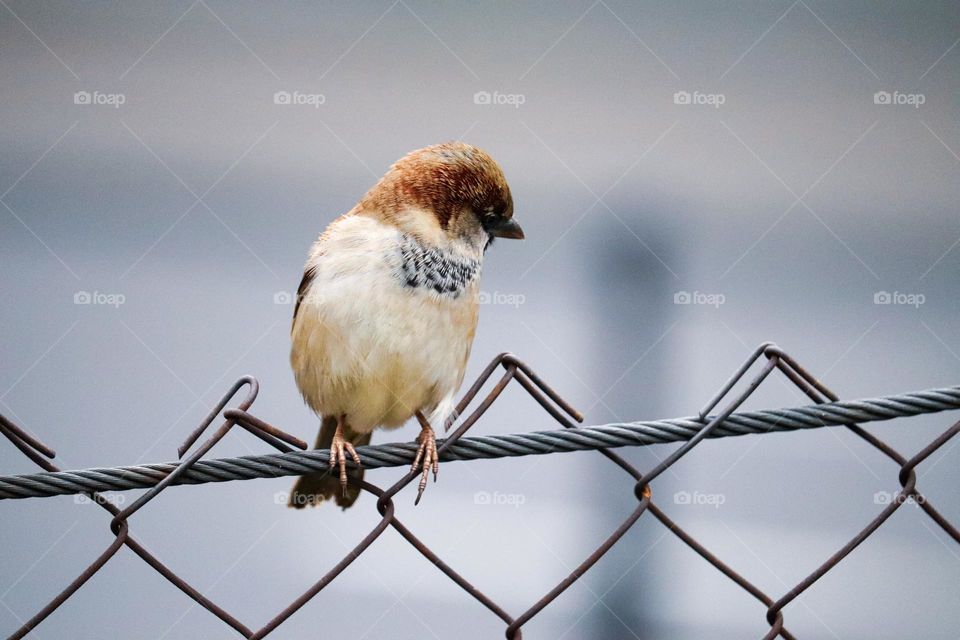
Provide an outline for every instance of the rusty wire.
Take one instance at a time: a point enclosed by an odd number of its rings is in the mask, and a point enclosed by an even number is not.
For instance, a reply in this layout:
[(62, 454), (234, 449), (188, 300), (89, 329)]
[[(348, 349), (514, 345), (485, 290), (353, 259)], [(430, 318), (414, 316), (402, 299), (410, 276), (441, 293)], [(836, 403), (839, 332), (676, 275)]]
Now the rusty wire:
[[(763, 605), (770, 628), (763, 639), (796, 638), (785, 626), (784, 609), (853, 551), (911, 497), (941, 529), (960, 545), (960, 531), (940, 514), (918, 488), (915, 468), (960, 431), (960, 420), (908, 459), (853, 420), (864, 413), (844, 413), (836, 395), (777, 346), (766, 342), (759, 346), (702, 410), (694, 420), (697, 429), (674, 439), (685, 442), (649, 471), (642, 473), (619, 455), (604, 447), (597, 450), (633, 478), (637, 505), (621, 524), (562, 581), (520, 615), (511, 615), (439, 557), (397, 519), (393, 497), (420, 474), (411, 470), (388, 489), (352, 479), (361, 489), (376, 496), (380, 521), (351, 551), (313, 585), (259, 629), (251, 629), (172, 571), (131, 536), (128, 519), (168, 486), (186, 481), (201, 459), (237, 424), (289, 457), (293, 455), (291, 447), (306, 448), (305, 443), (249, 413), (258, 391), (258, 382), (249, 376), (239, 379), (180, 448), (182, 461), (163, 469), (163, 465), (146, 465), (153, 471), (136, 486), (151, 487), (123, 510), (99, 493), (55, 482), (37, 495), (84, 492), (111, 514), (110, 527), (115, 539), (81, 574), (10, 636), (10, 640), (23, 638), (80, 588), (125, 545), (190, 598), (247, 639), (259, 639), (269, 635), (335, 579), (390, 526), (457, 585), (504, 622), (506, 638), (513, 640), (521, 639), (521, 628), (585, 573), (647, 512), (689, 547)], [(771, 597), (723, 561), (676, 524), (652, 501), (651, 482), (706, 438), (743, 433), (729, 427), (741, 414), (733, 413), (757, 389), (775, 368), (779, 370), (817, 405), (827, 405), (818, 426), (837, 425), (847, 428), (898, 465), (901, 490), (881, 512), (835, 553), (777, 600)], [(574, 430), (583, 417), (524, 363), (511, 354), (501, 354), (488, 365), (458, 404), (457, 413), (461, 416), (499, 366), (506, 370), (488, 394), (439, 447), (442, 460), (462, 459), (452, 453), (462, 437), (478, 420), (514, 379), (564, 428)], [(59, 470), (51, 461), (55, 451), (0, 414), (0, 432), (47, 473), (19, 478), (58, 477)], [(909, 396), (901, 416), (958, 407), (949, 399), (956, 388), (933, 391), (943, 406)], [(716, 415), (711, 414), (758, 360), (766, 358), (759, 372)], [(221, 413), (225, 419), (215, 432), (189, 455), (183, 458)], [(245, 386), (247, 393), (234, 409), (226, 407)], [(753, 432), (764, 433), (778, 428), (775, 422)], [(791, 409), (782, 411), (781, 420), (788, 422)], [(0, 499), (27, 496), (0, 494)], [(858, 420), (886, 418), (869, 415)], [(397, 454), (407, 462), (403, 448)], [(287, 470), (277, 476), (301, 472)], [(135, 476), (137, 468), (124, 469)], [(833, 421), (822, 417), (833, 414)], [(309, 468), (324, 468), (322, 463)]]

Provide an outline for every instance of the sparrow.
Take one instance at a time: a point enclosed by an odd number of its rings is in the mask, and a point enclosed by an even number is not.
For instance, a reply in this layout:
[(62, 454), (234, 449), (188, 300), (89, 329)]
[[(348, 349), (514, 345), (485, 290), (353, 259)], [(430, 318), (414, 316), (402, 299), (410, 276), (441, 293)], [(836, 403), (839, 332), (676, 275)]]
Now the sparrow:
[[(417, 501), (423, 493), (431, 469), (435, 482), (439, 467), (434, 424), (448, 428), (455, 418), (455, 395), (462, 383), (478, 320), (480, 278), (484, 255), (496, 238), (524, 239), (523, 229), (513, 218), (512, 195), (501, 168), (484, 150), (461, 142), (448, 142), (415, 150), (397, 161), (351, 210), (334, 220), (312, 245), (297, 293), (291, 332), (291, 363), (296, 383), (305, 402), (322, 420), (315, 448), (330, 450), (330, 471), (309, 472), (298, 479), (289, 498), (289, 507), (300, 508), (332, 499), (345, 510), (355, 502), (361, 489), (355, 484), (348, 486), (347, 455), (357, 464), (349, 474), (359, 480), (364, 472), (354, 447), (369, 444), (374, 429), (395, 429), (415, 415), (421, 427), (412, 473), (422, 468)], [(330, 472), (339, 466), (338, 478)]]

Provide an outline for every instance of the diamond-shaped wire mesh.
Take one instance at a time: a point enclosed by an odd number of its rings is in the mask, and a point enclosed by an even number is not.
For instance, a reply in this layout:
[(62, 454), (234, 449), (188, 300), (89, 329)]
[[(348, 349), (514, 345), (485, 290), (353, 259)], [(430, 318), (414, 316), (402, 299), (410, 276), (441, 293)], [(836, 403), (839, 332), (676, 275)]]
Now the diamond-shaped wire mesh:
[[(496, 438), (496, 446), (472, 437), (476, 448), (457, 454), (457, 444), (513, 380), (517, 382), (565, 429), (574, 429), (583, 417), (524, 363), (510, 354), (502, 354), (491, 362), (458, 403), (459, 427), (439, 446), (441, 460), (553, 453), (577, 449), (596, 449), (630, 476), (638, 503), (617, 528), (565, 578), (524, 612), (513, 616), (443, 560), (398, 519), (393, 497), (420, 474), (412, 470), (387, 490), (366, 481), (350, 480), (375, 496), (380, 521), (344, 558), (266, 624), (255, 630), (205, 596), (138, 543), (130, 531), (129, 518), (171, 484), (195, 483), (292, 474), (325, 466), (326, 452), (316, 452), (306, 467), (274, 455), (274, 467), (259, 465), (254, 475), (243, 459), (200, 461), (237, 424), (284, 454), (307, 445), (248, 412), (258, 393), (258, 381), (247, 376), (238, 380), (181, 447), (182, 462), (176, 465), (150, 465), (64, 474), (51, 462), (55, 451), (0, 415), (0, 433), (49, 474), (0, 478), (0, 499), (84, 492), (113, 516), (109, 523), (115, 538), (82, 573), (8, 638), (23, 638), (69, 598), (125, 546), (194, 601), (247, 639), (263, 638), (271, 634), (340, 574), (390, 527), (457, 585), (504, 622), (506, 638), (521, 639), (521, 628), (589, 570), (646, 513), (764, 606), (769, 629), (764, 638), (796, 638), (785, 626), (784, 609), (845, 558), (908, 501), (913, 502), (958, 544), (960, 531), (943, 517), (917, 486), (915, 468), (960, 431), (958, 421), (909, 459), (857, 424), (856, 416), (879, 419), (960, 408), (960, 394), (929, 393), (876, 400), (870, 414), (838, 403), (838, 398), (787, 354), (771, 343), (761, 344), (693, 421), (696, 429), (678, 430), (690, 420), (663, 421), (675, 429), (645, 442), (684, 440), (683, 444), (645, 474), (592, 437), (587, 429), (562, 434), (578, 436), (553, 443), (533, 435)], [(650, 483), (705, 438), (841, 424), (896, 463), (901, 490), (867, 525), (805, 578), (776, 599), (763, 591), (696, 540), (653, 502)], [(827, 404), (822, 415), (797, 423), (799, 410), (742, 414), (734, 413), (776, 368), (816, 404)], [(151, 488), (122, 510), (92, 488)], [(380, 466), (409, 464), (415, 447), (400, 445), (375, 462)], [(499, 367), (505, 371), (471, 414), (464, 413)], [(225, 420), (211, 436), (186, 457), (182, 458), (221, 414)], [(740, 393), (731, 392), (759, 360), (763, 365)], [(365, 465), (374, 461), (363, 452), (388, 449), (383, 446), (358, 448)], [(226, 408), (244, 387), (247, 393), (235, 408)], [(607, 428), (602, 434), (617, 436), (616, 428)], [(717, 414), (711, 413), (727, 398), (727, 404)]]

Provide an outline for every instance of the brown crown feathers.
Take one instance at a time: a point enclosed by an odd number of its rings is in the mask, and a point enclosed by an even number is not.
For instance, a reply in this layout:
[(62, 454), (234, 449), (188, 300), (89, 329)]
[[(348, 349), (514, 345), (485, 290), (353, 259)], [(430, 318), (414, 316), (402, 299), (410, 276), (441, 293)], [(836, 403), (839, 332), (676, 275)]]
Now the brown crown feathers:
[(447, 230), (465, 209), (475, 215), (481, 226), (493, 237), (523, 238), (523, 231), (513, 219), (513, 201), (509, 187), (500, 166), (483, 149), (461, 142), (447, 142), (413, 151), (397, 161), (383, 177), (360, 201), (357, 213), (375, 212), (382, 217), (393, 218), (412, 205), (433, 213), (442, 229)]

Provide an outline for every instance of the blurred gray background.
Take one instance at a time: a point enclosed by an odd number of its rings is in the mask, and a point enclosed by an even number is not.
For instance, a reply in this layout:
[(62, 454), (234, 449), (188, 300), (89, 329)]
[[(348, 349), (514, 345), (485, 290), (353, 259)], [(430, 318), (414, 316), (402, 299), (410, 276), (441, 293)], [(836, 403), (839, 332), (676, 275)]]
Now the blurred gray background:
[[(468, 380), (499, 351), (515, 351), (586, 414), (588, 424), (694, 414), (759, 342), (774, 339), (844, 398), (876, 395), (960, 383), (960, 330), (956, 276), (960, 261), (960, 7), (954, 2), (524, 2), (242, 3), (205, 0), (162, 3), (62, 3), (1, 0), (0, 5), (0, 251), (2, 255), (0, 410), (56, 449), (65, 469), (165, 461), (236, 377), (250, 372), (263, 384), (255, 414), (312, 442), (318, 422), (299, 399), (287, 362), (290, 304), (310, 242), (407, 150), (461, 138), (490, 150), (509, 178), (527, 241), (498, 243), (488, 255), (482, 287), (491, 302), (483, 307)], [(653, 484), (657, 503), (710, 549), (775, 597), (785, 593), (880, 511), (874, 494), (897, 490), (896, 466), (847, 431), (821, 431), (705, 442)], [(578, 564), (633, 509), (632, 481), (596, 453), (446, 465), (417, 509), (410, 488), (396, 498), (400, 517), (438, 553), (513, 614), (523, 611)], [(280, 505), (289, 479), (170, 489), (131, 520), (132, 531), (162, 560), (252, 627), (261, 625), (339, 560), (378, 521), (373, 499), (365, 495), (349, 513), (327, 508), (297, 513)], [(766, 632), (763, 608), (646, 515), (599, 564), (524, 628), (528, 638), (756, 638)], [(959, 549), (909, 504), (858, 550), (786, 609), (787, 626), (801, 638), (956, 638), (960, 624)], [(389, 530), (347, 571), (276, 632), (276, 637), (502, 638), (503, 625)], [(70, 581), (112, 538), (103, 511), (66, 497), (0, 504), (0, 632), (11, 632)], [(125, 549), (32, 635), (37, 638), (231, 638), (237, 636)], [(920, 485), (950, 519), (960, 521), (958, 450), (953, 442), (920, 467)], [(519, 388), (511, 388), (476, 429), (489, 435), (555, 426)], [(879, 424), (870, 428), (910, 456), (948, 426), (949, 415)], [(747, 405), (752, 409), (807, 403), (775, 374)], [(217, 457), (265, 452), (263, 444), (239, 431), (216, 447)], [(0, 444), (1, 473), (31, 473), (36, 468), (12, 446)], [(650, 468), (672, 446), (624, 451), (641, 468)], [(722, 498), (722, 506), (673, 503), (679, 490)], [(476, 492), (502, 495), (521, 506), (475, 504)], [(393, 468), (368, 473), (382, 487), (403, 473)], [(374, 440), (416, 436), (412, 426)]]

